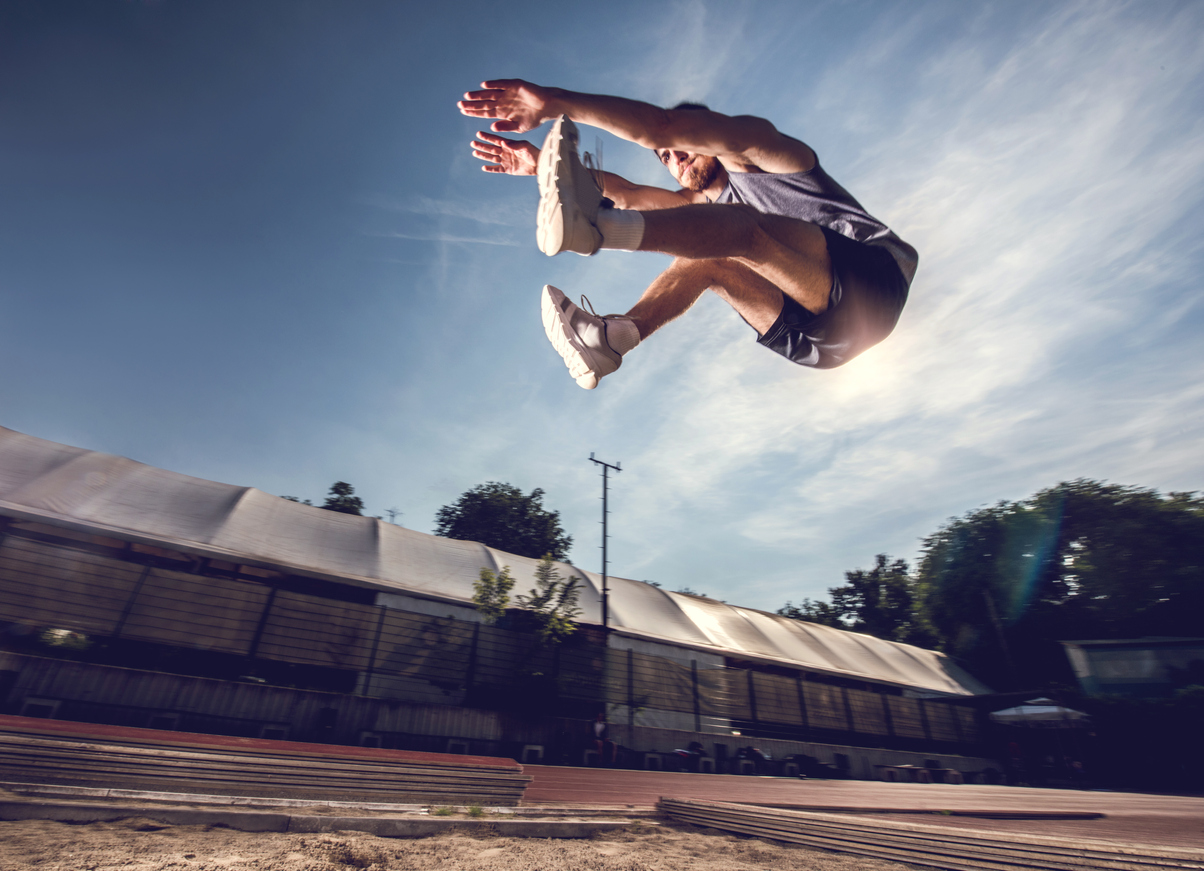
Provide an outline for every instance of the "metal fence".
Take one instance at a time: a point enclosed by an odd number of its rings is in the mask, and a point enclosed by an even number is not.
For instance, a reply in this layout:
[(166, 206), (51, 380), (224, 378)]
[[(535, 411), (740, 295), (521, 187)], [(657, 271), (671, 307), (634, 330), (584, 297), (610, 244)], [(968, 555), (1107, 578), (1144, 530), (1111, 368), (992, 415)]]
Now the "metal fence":
[[(523, 715), (590, 719), (601, 709), (614, 722), (708, 733), (912, 748), (977, 744), (981, 736), (974, 711), (942, 702), (904, 697), (895, 689), (778, 667), (738, 664), (682, 649), (664, 656), (624, 647), (624, 640), (588, 626), (561, 645), (545, 646), (517, 619), (497, 625), (409, 612), (376, 604), (374, 590), (197, 558), (156, 548), (27, 522), (10, 522), (0, 533), (0, 628), (7, 649), (97, 663), (407, 702), (503, 711)], [(212, 711), (214, 716), (240, 716), (235, 711)]]

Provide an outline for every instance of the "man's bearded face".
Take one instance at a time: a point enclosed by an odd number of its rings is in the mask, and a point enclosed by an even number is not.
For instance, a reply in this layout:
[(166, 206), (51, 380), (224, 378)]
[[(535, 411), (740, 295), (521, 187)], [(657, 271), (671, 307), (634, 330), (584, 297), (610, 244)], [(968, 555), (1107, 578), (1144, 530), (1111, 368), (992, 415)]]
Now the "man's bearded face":
[(659, 153), (660, 158), (670, 172), (683, 188), (696, 192), (705, 191), (717, 179), (721, 166), (716, 157), (694, 153), (666, 150)]

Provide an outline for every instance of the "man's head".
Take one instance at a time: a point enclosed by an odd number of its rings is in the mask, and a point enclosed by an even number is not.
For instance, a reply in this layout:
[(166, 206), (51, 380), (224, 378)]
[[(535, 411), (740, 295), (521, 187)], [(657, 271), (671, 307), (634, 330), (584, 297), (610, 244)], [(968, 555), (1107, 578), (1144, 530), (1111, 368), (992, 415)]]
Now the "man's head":
[[(722, 164), (713, 156), (668, 149), (658, 149), (655, 153), (668, 170), (683, 188), (696, 192), (705, 191), (712, 185), (722, 170)], [(710, 111), (706, 105), (699, 103), (683, 102), (671, 107), (671, 111)]]

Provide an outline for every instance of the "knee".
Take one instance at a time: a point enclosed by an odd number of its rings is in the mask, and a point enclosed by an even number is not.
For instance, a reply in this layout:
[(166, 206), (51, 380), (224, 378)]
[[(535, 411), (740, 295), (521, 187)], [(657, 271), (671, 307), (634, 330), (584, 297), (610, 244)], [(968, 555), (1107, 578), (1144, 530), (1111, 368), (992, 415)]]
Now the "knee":
[(674, 258), (671, 264), (665, 272), (674, 276), (696, 280), (704, 279), (713, 271), (712, 260), (696, 259), (678, 256)]

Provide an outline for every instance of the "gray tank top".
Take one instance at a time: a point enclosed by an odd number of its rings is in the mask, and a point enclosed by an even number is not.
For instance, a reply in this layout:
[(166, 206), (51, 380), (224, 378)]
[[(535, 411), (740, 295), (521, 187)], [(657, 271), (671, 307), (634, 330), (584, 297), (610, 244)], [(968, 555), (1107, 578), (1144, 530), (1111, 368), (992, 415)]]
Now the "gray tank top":
[(783, 215), (823, 226), (862, 243), (883, 247), (894, 257), (909, 287), (916, 271), (919, 259), (916, 250), (898, 237), (883, 223), (870, 215), (848, 192), (823, 171), (818, 162), (811, 171), (792, 173), (729, 173), (727, 186), (715, 202), (748, 204), (767, 214)]

